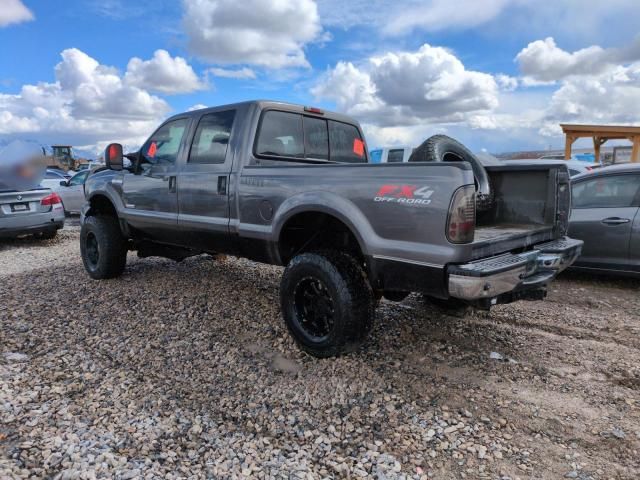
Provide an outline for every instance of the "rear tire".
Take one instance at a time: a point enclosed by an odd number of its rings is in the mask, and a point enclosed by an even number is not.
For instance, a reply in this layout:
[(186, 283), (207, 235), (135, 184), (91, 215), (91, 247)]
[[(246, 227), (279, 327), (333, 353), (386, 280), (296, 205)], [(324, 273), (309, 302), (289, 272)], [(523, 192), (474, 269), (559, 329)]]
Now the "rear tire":
[(124, 270), (126, 264), (127, 248), (126, 239), (122, 234), (116, 217), (99, 215), (87, 217), (81, 229), (80, 238), (81, 253), (84, 266), (88, 274), (94, 279), (108, 279), (120, 276)]
[(374, 302), (372, 290), (365, 273), (356, 260), (346, 254), (337, 252), (302, 253), (293, 258), (283, 273), (280, 291), (281, 307), (283, 316), (288, 329), (298, 345), (306, 352), (316, 357), (325, 358), (339, 355), (354, 350), (363, 343), (373, 327), (374, 309)]

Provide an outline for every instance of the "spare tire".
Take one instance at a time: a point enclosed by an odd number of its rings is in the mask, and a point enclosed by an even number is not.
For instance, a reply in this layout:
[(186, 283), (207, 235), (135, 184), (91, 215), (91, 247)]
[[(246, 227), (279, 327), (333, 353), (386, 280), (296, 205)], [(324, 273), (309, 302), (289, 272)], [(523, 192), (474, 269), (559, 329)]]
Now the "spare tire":
[(488, 175), (485, 168), (477, 157), (463, 145), (454, 139), (445, 135), (434, 135), (426, 140), (414, 150), (408, 161), (411, 162), (434, 162), (465, 161), (470, 163), (472, 167), (474, 175), (476, 188), (476, 206), (479, 211), (483, 211), (487, 210), (492, 206), (493, 200), (493, 194)]

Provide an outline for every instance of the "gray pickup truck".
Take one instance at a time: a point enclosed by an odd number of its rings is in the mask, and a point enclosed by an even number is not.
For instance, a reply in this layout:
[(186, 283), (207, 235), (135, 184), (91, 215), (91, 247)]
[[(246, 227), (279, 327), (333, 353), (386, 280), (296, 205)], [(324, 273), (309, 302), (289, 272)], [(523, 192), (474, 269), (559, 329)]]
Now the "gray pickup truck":
[(139, 257), (164, 256), (178, 261), (193, 255), (224, 253), (284, 267), (280, 292), (282, 315), (292, 336), (304, 350), (318, 357), (336, 356), (359, 345), (371, 331), (376, 301), (382, 297), (397, 302), (413, 291), (441, 301), (465, 302), (481, 308), (523, 299), (543, 299), (549, 282), (578, 257), (583, 242), (565, 237), (571, 205), (568, 171), (561, 165), (504, 165), (485, 168), (465, 147), (445, 136), (432, 137), (414, 151), (409, 163), (369, 164), (366, 144), (358, 123), (348, 117), (318, 109), (270, 101), (253, 101), (177, 114), (161, 125), (136, 154), (123, 155), (120, 144), (110, 144), (105, 151), (106, 168), (91, 174), (85, 184), (86, 199), (81, 218), (81, 251), (85, 269), (94, 280), (119, 276), (125, 268), (127, 250), (137, 250)]

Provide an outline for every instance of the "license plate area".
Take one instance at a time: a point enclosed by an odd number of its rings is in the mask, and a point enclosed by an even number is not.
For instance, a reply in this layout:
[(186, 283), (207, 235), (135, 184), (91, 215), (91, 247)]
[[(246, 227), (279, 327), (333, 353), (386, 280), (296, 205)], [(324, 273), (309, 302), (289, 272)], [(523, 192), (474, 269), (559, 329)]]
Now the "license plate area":
[(23, 212), (28, 211), (30, 210), (29, 203), (13, 203), (15, 204), (11, 204), (11, 212)]

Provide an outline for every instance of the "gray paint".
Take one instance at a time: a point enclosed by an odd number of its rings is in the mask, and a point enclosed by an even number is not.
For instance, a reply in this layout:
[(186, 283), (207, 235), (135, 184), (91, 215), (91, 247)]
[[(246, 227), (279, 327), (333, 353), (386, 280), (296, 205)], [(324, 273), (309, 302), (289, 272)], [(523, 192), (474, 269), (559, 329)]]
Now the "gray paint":
[[(432, 283), (445, 284), (444, 268), (446, 264), (459, 263), (529, 245), (526, 238), (503, 234), (504, 239), (479, 248), (475, 244), (455, 245), (448, 242), (445, 233), (449, 207), (454, 192), (462, 186), (474, 184), (473, 171), (468, 163), (331, 164), (326, 163), (311, 165), (302, 161), (282, 161), (254, 157), (253, 147), (261, 112), (270, 108), (308, 115), (301, 106), (265, 101), (258, 101), (200, 110), (168, 119), (165, 123), (187, 115), (192, 119), (175, 165), (162, 168), (156, 165), (145, 165), (140, 173), (105, 171), (90, 175), (86, 184), (87, 199), (102, 195), (112, 201), (119, 215), (124, 234), (149, 238), (155, 241), (210, 251), (234, 252), (244, 239), (263, 246), (269, 263), (282, 264), (277, 246), (281, 230), (289, 219), (300, 212), (323, 212), (338, 218), (354, 233), (365, 256), (384, 268), (385, 262), (423, 267), (441, 277)], [(500, 176), (501, 205), (510, 209), (495, 213), (494, 221), (511, 219), (549, 227), (544, 235), (528, 238), (539, 242), (561, 237), (562, 233), (556, 216), (559, 205), (556, 199), (559, 166), (535, 166), (537, 182), (528, 184), (522, 167), (500, 166), (493, 173)], [(235, 122), (224, 165), (194, 165), (187, 162), (189, 146), (200, 118), (207, 113), (236, 108)], [(424, 204), (393, 203), (375, 200), (383, 185), (414, 185), (422, 192)], [(533, 209), (518, 199), (518, 189), (508, 188), (510, 175), (526, 188), (526, 197), (532, 201)], [(326, 111), (323, 118), (345, 122), (360, 127), (350, 118)], [(177, 191), (171, 194), (166, 176), (177, 176)], [(226, 179), (226, 192), (219, 192), (220, 178)]]
[[(633, 205), (629, 207), (573, 208), (571, 216), (569, 233), (574, 237), (585, 241), (582, 254), (575, 264), (573, 268), (605, 271), (613, 273), (625, 273), (640, 276), (640, 194)], [(640, 180), (640, 165), (617, 165), (596, 170), (573, 178), (574, 185), (591, 179), (602, 178), (613, 175), (635, 175)]]

